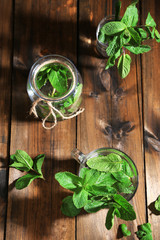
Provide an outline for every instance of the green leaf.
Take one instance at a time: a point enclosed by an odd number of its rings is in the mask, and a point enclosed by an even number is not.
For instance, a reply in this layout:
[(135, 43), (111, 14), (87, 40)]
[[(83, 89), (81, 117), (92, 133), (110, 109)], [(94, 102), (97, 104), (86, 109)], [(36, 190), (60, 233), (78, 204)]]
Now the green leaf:
[(53, 87), (54, 88), (55, 88), (57, 92), (64, 93), (67, 91), (67, 78), (66, 73), (65, 75), (62, 71), (58, 70), (60, 71), (56, 71), (52, 70), (48, 76), (48, 78), (50, 82)]
[(104, 173), (106, 172), (102, 172), (99, 177), (95, 183), (95, 185), (100, 186), (112, 186), (116, 181), (116, 180), (110, 172)]
[(120, 46), (122, 47), (128, 43), (130, 41), (131, 37), (130, 32), (126, 29), (125, 31), (120, 34)]
[(17, 162), (15, 155), (16, 154), (14, 154), (10, 156), (10, 160), (11, 164), (8, 166), (16, 168), (17, 170), (24, 171), (28, 171), (26, 172), (30, 171), (30, 167), (27, 165), (26, 167), (26, 164), (19, 162)]
[(123, 172), (128, 176), (132, 178), (134, 175), (130, 166), (127, 162), (127, 161), (124, 160), (122, 166)]
[(118, 182), (113, 185), (113, 186), (118, 192), (119, 193), (124, 193), (129, 194), (133, 193), (135, 189), (133, 185), (130, 183), (131, 184), (127, 183)]
[(45, 156), (44, 154), (42, 154), (38, 155), (37, 157), (35, 157), (33, 165), (33, 169), (39, 173), (39, 174), (43, 176), (41, 168), (42, 168), (42, 166)]
[(115, 60), (120, 56), (121, 52), (121, 50), (118, 50), (117, 54), (116, 52), (114, 56), (110, 56), (108, 60), (106, 65), (105, 70), (109, 69), (109, 68), (114, 66), (115, 64)]
[(88, 188), (86, 190), (92, 194), (96, 196), (98, 195), (103, 196), (105, 196), (109, 194), (113, 194), (117, 193), (116, 189), (114, 187), (104, 186), (92, 185), (94, 186), (88, 186)]
[(82, 179), (85, 177), (86, 173), (89, 169), (84, 167), (85, 168), (81, 168), (79, 175)]
[(88, 185), (86, 184), (92, 185), (96, 182), (99, 177), (101, 173), (96, 170), (92, 169), (88, 169), (85, 173), (85, 175), (83, 179), (83, 185)]
[(107, 35), (110, 36), (123, 31), (123, 30), (127, 28), (125, 24), (123, 22), (117, 21), (113, 21), (106, 23), (101, 29), (102, 32)]
[(41, 178), (41, 176), (36, 174), (37, 173), (29, 173), (27, 174), (22, 177), (21, 177), (16, 181), (15, 185), (16, 189), (20, 190), (26, 187), (31, 184), (32, 181), (37, 178)]
[(98, 201), (88, 200), (86, 205), (84, 206), (84, 210), (89, 213), (93, 213), (98, 211), (104, 208), (105, 208), (105, 203), (102, 201)]
[(15, 153), (14, 157), (15, 157), (17, 162), (22, 163), (24, 166), (25, 167), (29, 170), (28, 171), (32, 169), (33, 165), (33, 160), (31, 158), (25, 151), (21, 150), (17, 150)]
[(44, 84), (46, 83), (46, 79), (41, 76), (42, 77), (37, 78), (36, 83), (36, 84), (39, 90), (40, 89), (41, 89)]
[(142, 28), (137, 28), (137, 30), (143, 40), (147, 39), (147, 32)]
[(127, 183), (131, 184), (130, 178), (123, 172), (113, 172), (112, 174), (114, 178), (118, 181), (123, 183)]
[(157, 211), (160, 211), (160, 194), (155, 202), (155, 207)]
[(106, 218), (106, 220), (105, 225), (108, 230), (110, 230), (114, 224), (114, 216), (118, 214), (119, 215), (118, 211), (119, 213), (119, 210), (113, 207), (111, 207), (108, 212)]
[(119, 73), (122, 79), (123, 78), (124, 78), (129, 74), (130, 70), (131, 58), (128, 54), (124, 54), (120, 56), (119, 60), (117, 65)]
[(150, 39), (154, 39), (155, 37), (155, 26), (152, 30), (150, 27), (146, 27), (146, 31), (147, 31), (149, 35), (148, 38)]
[(138, 226), (138, 232), (137, 230), (136, 234), (139, 240), (153, 240), (151, 228), (151, 224), (150, 223), (146, 223)]
[(151, 47), (147, 45), (141, 45), (139, 46), (125, 46), (125, 48), (129, 50), (131, 52), (135, 54), (141, 54), (147, 52), (151, 50)]
[(122, 16), (121, 22), (125, 23), (127, 27), (132, 27), (130, 26), (135, 27), (137, 25), (138, 21), (138, 10), (135, 5), (136, 4), (132, 4), (128, 6), (125, 12), (123, 18)]
[(77, 209), (74, 204), (73, 201), (72, 196), (67, 196), (67, 197), (63, 199), (62, 203), (61, 210), (63, 214), (69, 217), (73, 217), (78, 215), (80, 213), (81, 209)]
[(82, 179), (79, 177), (69, 172), (60, 172), (55, 174), (55, 179), (58, 181), (61, 186), (72, 191), (78, 190), (77, 189), (77, 187), (82, 186)]
[(76, 190), (73, 195), (73, 202), (76, 207), (77, 208), (81, 208), (85, 206), (88, 200), (88, 192), (81, 188), (80, 188)]
[(132, 28), (130, 28), (132, 27), (128, 28), (128, 30), (131, 36), (131, 39), (134, 45), (137, 44), (135, 45), (140, 45), (141, 43), (141, 38), (138, 32)]
[(155, 38), (158, 43), (160, 42), (160, 35), (157, 29), (155, 29)]
[(68, 99), (67, 97), (67, 99), (63, 104), (64, 108), (68, 108), (70, 106), (74, 103), (73, 98), (71, 95)]
[(110, 42), (106, 50), (107, 55), (109, 56), (113, 56), (119, 49), (120, 45), (119, 40), (119, 36), (114, 36), (113, 40), (111, 41)]
[(131, 233), (128, 229), (126, 225), (127, 224), (122, 224), (120, 225), (123, 236), (131, 236)]
[(146, 20), (146, 25), (150, 27), (156, 27), (156, 24), (150, 13), (149, 12)]
[(98, 171), (109, 172), (107, 171), (112, 172), (116, 172), (121, 170), (122, 168), (122, 160), (120, 156), (116, 154), (112, 153), (106, 156), (102, 156), (91, 158), (87, 161), (87, 164), (90, 168), (97, 169)]
[(115, 20), (118, 21), (119, 20), (119, 16), (121, 8), (121, 2), (122, 1), (118, 0), (115, 5)]
[(136, 214), (132, 206), (125, 198), (118, 194), (114, 194), (113, 198), (116, 203), (118, 203), (121, 208), (118, 209), (120, 213), (121, 217), (120, 218), (127, 221), (129, 220), (133, 220), (136, 219)]

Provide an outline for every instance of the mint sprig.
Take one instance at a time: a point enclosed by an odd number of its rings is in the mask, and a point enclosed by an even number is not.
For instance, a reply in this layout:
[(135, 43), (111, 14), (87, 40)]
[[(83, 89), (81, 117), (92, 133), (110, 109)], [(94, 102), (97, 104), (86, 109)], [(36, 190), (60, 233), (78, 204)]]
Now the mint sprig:
[(128, 6), (120, 21), (119, 18), (119, 14), (121, 6), (121, 2), (119, 0), (116, 4), (116, 9), (115, 20), (109, 22), (103, 25), (100, 30), (98, 38), (100, 42), (106, 44), (106, 52), (109, 57), (106, 66), (106, 70), (112, 67), (116, 64), (116, 59), (119, 59), (117, 66), (119, 74), (122, 78), (126, 78), (130, 71), (131, 57), (125, 53), (125, 48), (129, 51), (134, 54), (140, 54), (145, 53), (151, 50), (150, 46), (146, 45), (142, 45), (143, 41), (150, 39), (154, 39), (158, 42), (160, 42), (160, 34), (156, 28), (156, 24), (150, 13), (148, 13), (145, 23), (146, 24), (142, 26), (138, 26), (138, 18), (139, 20), (138, 11), (136, 5), (138, 1), (133, 1), (131, 5)]
[(11, 161), (10, 167), (16, 168), (18, 170), (22, 171), (27, 172), (27, 174), (21, 177), (16, 180), (15, 187), (19, 190), (24, 188), (28, 186), (34, 179), (39, 178), (44, 179), (41, 168), (45, 157), (45, 155), (43, 154), (38, 155), (33, 161), (32, 159), (25, 151), (21, 150), (17, 150), (14, 154), (10, 156), (10, 163)]
[(137, 230), (136, 234), (139, 240), (153, 240), (152, 234), (151, 225), (150, 223), (145, 223), (143, 224), (138, 226), (138, 232)]
[[(116, 154), (110, 154), (107, 156), (102, 156), (91, 158), (87, 162), (91, 169), (86, 168), (82, 168), (78, 176), (69, 172), (60, 172), (55, 174), (55, 178), (59, 183), (63, 187), (72, 191), (73, 195), (68, 197), (63, 200), (61, 209), (64, 214), (71, 217), (75, 216), (79, 214), (82, 208), (89, 213), (93, 213), (98, 211), (101, 209), (109, 209), (106, 217), (106, 221), (105, 225), (107, 229), (111, 229), (113, 225), (114, 221), (114, 216), (118, 216), (117, 217), (127, 221), (130, 220), (134, 220), (136, 216), (135, 212), (132, 206), (124, 197), (119, 194), (121, 192), (126, 193), (133, 193), (135, 189), (132, 183), (130, 177), (126, 174), (133, 175), (127, 166), (125, 165), (129, 163), (124, 164), (124, 160)], [(113, 164), (113, 159), (115, 159), (115, 164)], [(103, 171), (101, 168), (101, 163), (103, 166)], [(105, 165), (105, 160), (106, 162), (106, 168)], [(118, 163), (118, 167), (116, 166)], [(118, 190), (121, 189), (121, 191)]]
[(160, 211), (160, 194), (155, 202), (155, 209), (158, 211)]

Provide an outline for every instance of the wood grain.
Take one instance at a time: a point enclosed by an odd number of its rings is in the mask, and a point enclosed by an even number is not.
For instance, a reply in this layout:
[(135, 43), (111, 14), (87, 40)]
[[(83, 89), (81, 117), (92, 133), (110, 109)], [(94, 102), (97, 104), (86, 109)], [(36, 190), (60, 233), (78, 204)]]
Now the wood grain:
[[(117, 74), (117, 70), (113, 68), (108, 71), (104, 71), (106, 61), (98, 56), (95, 51), (95, 34), (98, 23), (106, 14), (111, 15), (114, 11), (111, 5), (111, 1), (99, 1), (98, 4), (93, 1), (89, 0), (80, 2), (80, 53), (79, 60), (85, 87), (84, 93), (85, 99), (84, 103), (86, 110), (84, 114), (78, 117), (78, 137), (77, 135), (78, 148), (85, 153), (89, 153), (90, 151), (100, 147), (112, 147), (117, 148), (127, 153), (134, 161), (138, 169), (139, 175), (139, 185), (137, 193), (131, 202), (133, 205), (137, 214), (137, 218), (134, 222), (130, 222), (127, 224), (133, 235), (127, 239), (137, 239), (134, 233), (137, 229), (137, 224), (143, 223), (146, 219), (145, 208), (145, 195), (144, 172), (143, 145), (143, 134), (141, 96), (141, 87), (140, 60), (132, 56), (132, 63), (130, 75), (124, 80), (120, 79)], [(105, 228), (105, 223), (106, 209), (95, 214), (85, 215), (78, 217), (77, 224), (77, 239), (79, 240), (84, 239), (89, 240), (93, 239), (97, 240), (108, 239), (116, 239), (118, 226), (122, 222), (116, 219), (114, 227), (109, 232)], [(126, 6), (128, 6), (128, 1), (123, 1), (122, 8), (122, 14), (124, 13)], [(128, 133), (126, 129), (130, 130)]]
[(7, 171), (8, 165), (9, 146), (10, 128), (10, 112), (11, 90), (11, 83), (12, 61), (12, 0), (6, 1), (1, 0), (0, 3), (0, 240), (4, 239), (5, 220), (7, 201), (7, 181), (8, 169)]
[[(144, 118), (145, 140), (145, 155), (146, 175), (147, 197), (148, 221), (152, 226), (153, 235), (153, 239), (160, 239), (160, 233), (159, 229), (160, 221), (160, 215), (155, 211), (154, 207), (154, 203), (160, 193), (159, 189), (160, 169), (160, 150), (158, 146), (160, 138), (160, 123), (160, 86), (159, 82), (160, 74), (159, 61), (160, 49), (160, 45), (154, 40), (148, 42), (152, 49), (149, 53), (143, 54), (142, 58), (143, 90), (144, 99), (143, 103), (144, 109)], [(160, 19), (159, 17), (160, 5), (158, 1), (149, 2), (151, 1), (145, 1), (145, 4), (142, 0), (142, 23), (144, 23), (149, 11), (157, 24), (158, 31), (160, 31)]]
[(14, 37), (15, 41), (14, 50), (14, 67), (13, 90), (12, 116), (11, 139), (11, 155), (18, 149), (24, 150), (33, 157), (41, 153), (45, 153), (46, 157), (43, 167), (43, 171), (46, 181), (40, 180), (35, 181), (26, 189), (19, 191), (14, 188), (14, 181), (22, 174), (14, 169), (10, 169), (9, 174), (9, 190), (8, 205), (7, 226), (6, 239), (10, 240), (21, 239), (25, 240), (32, 239), (51, 239), (62, 240), (74, 239), (75, 235), (75, 220), (63, 216), (60, 209), (62, 199), (69, 194), (63, 190), (54, 179), (55, 172), (68, 170), (74, 172), (75, 170), (75, 161), (70, 159), (70, 153), (76, 142), (76, 119), (59, 122), (55, 129), (46, 131), (42, 127), (41, 122), (32, 117), (28, 117), (29, 108), (31, 104), (26, 92), (26, 86), (29, 69), (36, 59), (45, 54), (55, 53), (66, 56), (76, 63), (76, 43), (77, 39), (76, 32), (77, 24), (76, 26), (77, 13), (75, 0), (47, 1), (46, 0), (32, 1), (15, 0), (15, 32)]

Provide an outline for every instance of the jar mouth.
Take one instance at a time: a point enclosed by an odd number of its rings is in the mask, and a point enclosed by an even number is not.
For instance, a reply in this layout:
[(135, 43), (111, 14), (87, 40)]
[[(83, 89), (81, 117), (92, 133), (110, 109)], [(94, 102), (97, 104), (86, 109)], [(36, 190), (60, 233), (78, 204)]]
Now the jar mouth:
[[(77, 84), (78, 78), (78, 72), (74, 64), (68, 59), (67, 58), (60, 55), (54, 54), (50, 55), (47, 55), (38, 59), (32, 66), (30, 71), (29, 74), (29, 82), (31, 87), (33, 91), (38, 97), (48, 101), (57, 102), (63, 101), (64, 100), (70, 96), (74, 91), (75, 88)], [(72, 79), (70, 87), (65, 94), (59, 97), (50, 97), (42, 93), (40, 89), (37, 88), (36, 81), (37, 74), (38, 74), (41, 68), (49, 64), (55, 64), (53, 63), (57, 63), (67, 67), (70, 72), (72, 76)], [(32, 83), (31, 81), (32, 78)]]

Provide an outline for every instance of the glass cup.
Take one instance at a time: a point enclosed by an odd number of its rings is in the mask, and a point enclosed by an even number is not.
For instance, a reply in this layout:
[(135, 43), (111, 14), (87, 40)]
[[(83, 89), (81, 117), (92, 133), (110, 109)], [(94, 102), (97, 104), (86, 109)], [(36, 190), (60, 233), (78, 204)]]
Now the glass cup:
[(130, 179), (134, 187), (134, 191), (133, 192), (128, 194), (124, 193), (121, 193), (122, 196), (128, 201), (132, 199), (135, 194), (137, 190), (138, 184), (138, 172), (136, 167), (133, 161), (128, 155), (121, 151), (113, 148), (100, 148), (93, 151), (88, 154), (84, 154), (79, 150), (76, 148), (72, 150), (71, 155), (80, 165), (79, 172), (81, 169), (82, 168), (87, 167), (86, 162), (91, 158), (101, 156), (106, 156), (111, 153), (117, 154), (118, 155), (124, 160), (128, 163), (132, 171), (133, 175)]
[(114, 21), (115, 19), (115, 15), (111, 15), (113, 16), (108, 16), (103, 18), (99, 23), (96, 31), (96, 47), (99, 54), (104, 57), (108, 57), (107, 52), (106, 54), (106, 49), (108, 46), (107, 42), (106, 44), (105, 44), (99, 41), (98, 37), (99, 35), (100, 30), (103, 26), (104, 25), (108, 22)]
[[(48, 105), (46, 104), (46, 100), (47, 102), (51, 102), (53, 107), (54, 107), (59, 111), (65, 116), (67, 117), (73, 115), (78, 109), (81, 103), (82, 99), (82, 91), (83, 85), (81, 76), (77, 69), (72, 62), (68, 59), (62, 56), (58, 55), (47, 55), (37, 60), (33, 65), (29, 73), (29, 75), (27, 85), (27, 90), (30, 100), (33, 102), (40, 98), (43, 101), (39, 101), (37, 105), (36, 106), (37, 115), (41, 118), (43, 119), (48, 115), (49, 111)], [(69, 85), (68, 90), (63, 94), (64, 95), (59, 97), (53, 96), (52, 98), (51, 94), (47, 94), (51, 91), (49, 86), (45, 86), (45, 90), (43, 90), (43, 91), (39, 89), (36, 83), (36, 79), (38, 74), (42, 68), (48, 65), (48, 66), (54, 64), (59, 64), (64, 67), (67, 68), (70, 73)], [(46, 119), (48, 120), (46, 121), (50, 121), (52, 122), (54, 120), (52, 115)], [(61, 116), (56, 112), (56, 116), (58, 120), (62, 120)]]

